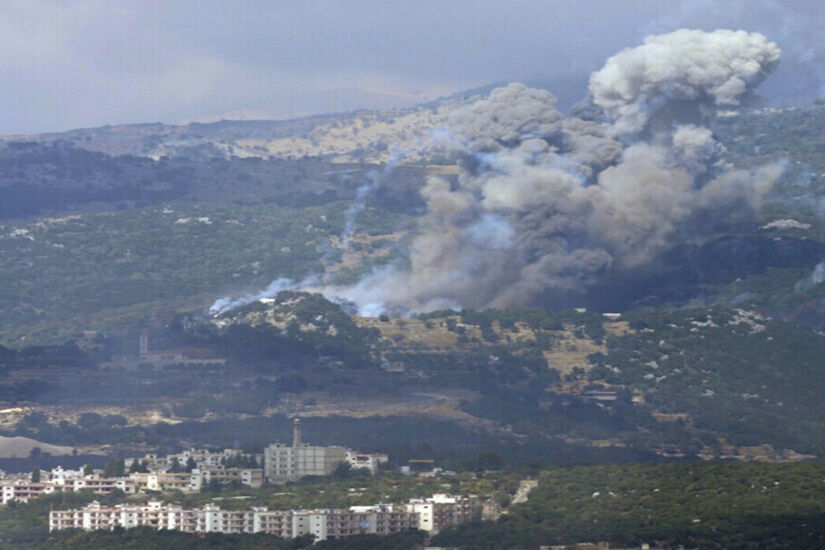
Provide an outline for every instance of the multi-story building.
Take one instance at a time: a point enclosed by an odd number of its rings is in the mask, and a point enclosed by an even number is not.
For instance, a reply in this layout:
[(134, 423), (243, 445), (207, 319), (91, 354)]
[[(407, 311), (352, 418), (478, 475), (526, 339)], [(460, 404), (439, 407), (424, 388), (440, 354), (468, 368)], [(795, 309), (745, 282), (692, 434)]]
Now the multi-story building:
[[(147, 454), (141, 458), (127, 458), (124, 462), (127, 470), (132, 470), (134, 465), (139, 464), (147, 469), (149, 474), (175, 473), (179, 477), (157, 478), (157, 482), (150, 482), (147, 474), (134, 474), (140, 488), (155, 490), (179, 489), (187, 491), (196, 491), (214, 480), (221, 483), (237, 482), (254, 488), (260, 487), (264, 482), (281, 483), (313, 475), (330, 475), (342, 463), (347, 463), (353, 468), (366, 469), (375, 474), (381, 465), (388, 462), (387, 454), (361, 453), (338, 446), (313, 446), (302, 442), (300, 419), (295, 419), (292, 444), (272, 444), (265, 448), (263, 455), (246, 453), (238, 449), (225, 449), (221, 451), (212, 451), (201, 449), (191, 449), (168, 455)], [(182, 466), (192, 470), (190, 474), (201, 473), (202, 478), (198, 483), (190, 479), (188, 485), (178, 471)], [(264, 469), (253, 467), (262, 464)]]
[(147, 453), (141, 458), (124, 458), (124, 467), (126, 471), (131, 471), (137, 462), (145, 466), (149, 472), (166, 471), (170, 466), (165, 456), (160, 456), (155, 453)]
[(347, 451), (345, 459), (352, 469), (368, 469), (371, 473), (376, 474), (381, 464), (387, 464), (389, 456), (385, 454), (367, 453), (361, 453), (354, 451)]
[(179, 468), (191, 466), (201, 471), (229, 468), (235, 468), (239, 470), (248, 470), (259, 469), (264, 455), (244, 453), (241, 449), (225, 449), (221, 451), (214, 451), (193, 448), (179, 453), (160, 456), (154, 453), (149, 453), (140, 458), (128, 458), (124, 459), (124, 465), (127, 470), (131, 470), (138, 463), (151, 473), (175, 472), (175, 465)]
[(138, 364), (149, 364), (157, 369), (172, 365), (222, 366), (226, 364), (226, 359), (219, 357), (210, 349), (197, 349), (193, 348), (165, 350), (150, 350), (148, 333), (144, 330), (141, 334), (139, 340), (139, 355), (137, 361)]
[(197, 449), (193, 448), (176, 454), (171, 454), (166, 456), (166, 468), (171, 467), (176, 460), (180, 465), (184, 465), (192, 461), (198, 468), (202, 469), (206, 467), (215, 467), (223, 465), (226, 461), (245, 455), (241, 449), (225, 449), (221, 451), (210, 451), (203, 449)]
[(19, 481), (3, 482), (0, 486), (0, 503), (5, 505), (12, 501), (27, 502), (32, 499), (40, 497), (44, 495), (71, 490), (67, 486), (48, 483), (35, 483), (18, 480)]
[(104, 478), (94, 475), (78, 477), (64, 476), (60, 472), (48, 481), (35, 483), (25, 479), (0, 481), (0, 503), (6, 504), (12, 501), (27, 502), (32, 499), (45, 495), (60, 492), (73, 492), (88, 490), (100, 495), (110, 494), (115, 490), (119, 490), (128, 495), (136, 494), (136, 483), (128, 478)]
[(60, 466), (55, 467), (46, 475), (51, 483), (66, 483), (66, 481), (76, 478), (83, 477), (84, 475), (82, 470), (65, 470)]
[(65, 529), (112, 530), (118, 527), (127, 528), (145, 526), (157, 529), (167, 529), (193, 533), (267, 533), (286, 538), (292, 538), (311, 533), (318, 540), (346, 537), (359, 534), (389, 534), (417, 528), (419, 521), (417, 514), (388, 505), (362, 506), (345, 509), (299, 510), (280, 511), (259, 507), (243, 510), (222, 510), (218, 505), (210, 504), (200, 509), (184, 509), (178, 505), (165, 505), (158, 501), (151, 501), (145, 505), (123, 504), (106, 507), (94, 501), (80, 509), (51, 511), (49, 518), (50, 531)]
[(436, 494), (429, 498), (411, 499), (406, 506), (406, 511), (417, 514), (419, 519), (418, 528), (427, 532), (436, 533), (443, 529), (457, 525), (463, 522), (478, 518), (480, 510), (477, 498), (473, 496), (454, 496), (443, 494)]
[(129, 479), (133, 480), (138, 490), (165, 492), (179, 490), (183, 492), (199, 492), (207, 485), (213, 482), (221, 484), (237, 483), (253, 488), (260, 488), (263, 483), (263, 473), (261, 469), (235, 468), (228, 468), (219, 466), (202, 470), (194, 469), (190, 472), (154, 472), (130, 474)]
[(138, 473), (130, 474), (130, 479), (134, 480), (138, 490), (148, 491), (167, 492), (178, 490), (185, 492), (199, 492), (203, 487), (203, 475), (199, 472), (194, 471), (192, 472), (162, 472)]
[(334, 472), (338, 465), (346, 461), (347, 449), (339, 446), (311, 446), (301, 442), (301, 432), (300, 419), (295, 419), (293, 430), (293, 445), (275, 443), (265, 448), (264, 453), (264, 475), (267, 481), (274, 483), (282, 483), (299, 479), (306, 476), (315, 475), (328, 475)]
[(93, 475), (88, 476), (69, 478), (64, 481), (64, 484), (71, 487), (73, 491), (90, 490), (96, 494), (103, 495), (109, 494), (115, 490), (119, 490), (128, 495), (134, 495), (137, 491), (137, 486), (135, 480), (128, 478), (104, 478)]
[[(201, 472), (203, 477), (203, 484), (207, 485), (214, 482), (221, 484), (225, 484), (236, 483), (253, 488), (260, 488), (263, 484), (263, 471), (259, 468), (230, 468), (223, 466), (216, 466), (214, 467), (206, 468)], [(198, 470), (193, 470), (194, 474)]]

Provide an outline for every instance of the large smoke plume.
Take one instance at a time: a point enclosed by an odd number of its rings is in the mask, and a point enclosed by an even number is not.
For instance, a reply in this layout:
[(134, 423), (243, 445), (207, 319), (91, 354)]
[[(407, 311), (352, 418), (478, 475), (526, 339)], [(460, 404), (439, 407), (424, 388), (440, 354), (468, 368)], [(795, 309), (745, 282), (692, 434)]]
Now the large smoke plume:
[(736, 106), (744, 95), (760, 83), (775, 69), (782, 51), (761, 34), (742, 31), (720, 30), (710, 33), (697, 30), (682, 29), (668, 34), (647, 37), (642, 46), (624, 50), (607, 60), (603, 68), (590, 77), (590, 88), (594, 103), (615, 119), (614, 131), (625, 132), (642, 131), (651, 121), (651, 117), (657, 114), (665, 115), (665, 124), (683, 108), (706, 117), (711, 117), (716, 107)]
[(724, 147), (713, 138), (711, 126), (717, 107), (735, 106), (776, 67), (780, 54), (778, 46), (757, 33), (722, 30), (712, 32), (681, 30), (647, 38), (641, 46), (619, 52), (590, 78), (589, 116), (566, 117), (557, 110), (554, 95), (516, 83), (492, 91), (489, 96), (455, 109), (448, 118), (448, 128), (435, 132), (460, 158), (458, 178), (429, 177), (422, 192), (428, 207), (413, 243), (408, 265), (383, 267), (352, 287), (322, 287), (323, 294), (355, 302), (366, 316), (385, 311), (422, 311), (451, 307), (518, 307), (554, 304), (554, 297), (582, 291), (611, 273), (642, 267), (672, 246), (696, 234), (729, 211), (755, 209), (781, 172), (773, 165), (752, 170), (734, 169), (721, 160)]
[(385, 268), (350, 288), (326, 288), (325, 293), (350, 299), (372, 315), (384, 307), (415, 311), (446, 307), (488, 307), (527, 306), (569, 291), (580, 291), (609, 273), (643, 266), (667, 248), (700, 231), (699, 225), (732, 209), (755, 209), (778, 176), (781, 168), (769, 165), (755, 170), (732, 169), (721, 161), (723, 146), (715, 140), (710, 128), (717, 106), (734, 106), (774, 69), (780, 56), (780, 48), (760, 34), (725, 30), (710, 32), (684, 30), (646, 38), (643, 45), (613, 55), (590, 79), (591, 107), (600, 113), (589, 120), (564, 116), (556, 109), (554, 95), (516, 83), (494, 90), (489, 96), (455, 110), (449, 118), (450, 142), (461, 160), (457, 181), (431, 176), (422, 192), (429, 206), (413, 242), (409, 268)]

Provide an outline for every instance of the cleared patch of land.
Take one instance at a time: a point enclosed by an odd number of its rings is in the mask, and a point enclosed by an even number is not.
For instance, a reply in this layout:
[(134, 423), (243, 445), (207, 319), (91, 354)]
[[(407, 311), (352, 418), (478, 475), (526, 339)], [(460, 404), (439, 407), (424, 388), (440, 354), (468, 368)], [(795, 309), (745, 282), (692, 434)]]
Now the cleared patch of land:
[(43, 452), (56, 456), (71, 455), (74, 449), (72, 447), (53, 445), (35, 440), (30, 438), (18, 436), (12, 437), (0, 436), (0, 458), (23, 458), (29, 456), (34, 448), (38, 448)]

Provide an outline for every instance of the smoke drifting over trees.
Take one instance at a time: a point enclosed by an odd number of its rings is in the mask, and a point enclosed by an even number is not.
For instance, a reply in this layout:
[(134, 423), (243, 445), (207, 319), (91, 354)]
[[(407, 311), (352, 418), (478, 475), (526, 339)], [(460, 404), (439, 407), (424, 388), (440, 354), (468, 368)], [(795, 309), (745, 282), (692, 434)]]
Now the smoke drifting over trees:
[(702, 232), (703, 225), (731, 209), (754, 210), (781, 173), (781, 166), (771, 165), (751, 170), (734, 169), (719, 159), (723, 149), (709, 129), (718, 107), (734, 106), (775, 69), (781, 52), (777, 45), (759, 34), (740, 31), (683, 30), (647, 38), (640, 47), (621, 51), (590, 77), (589, 116), (567, 118), (557, 110), (554, 95), (516, 83), (494, 90), (489, 96), (458, 108), (449, 116), (448, 142), (461, 161), (457, 182), (431, 176), (422, 192), (429, 208), (414, 239), (409, 268), (385, 268), (350, 288), (326, 288), (325, 293), (352, 300), (368, 315), (387, 309), (422, 311), (445, 307), (492, 307), (529, 306), (538, 300), (553, 303), (553, 294), (581, 290), (610, 272), (641, 267), (665, 249)]

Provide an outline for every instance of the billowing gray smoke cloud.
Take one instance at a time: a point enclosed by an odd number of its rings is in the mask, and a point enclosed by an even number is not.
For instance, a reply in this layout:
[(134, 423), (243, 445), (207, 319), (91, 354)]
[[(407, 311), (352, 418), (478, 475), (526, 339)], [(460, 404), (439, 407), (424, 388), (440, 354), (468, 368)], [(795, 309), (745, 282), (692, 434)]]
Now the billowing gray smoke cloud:
[(710, 116), (717, 106), (736, 106), (743, 95), (758, 84), (776, 68), (781, 52), (779, 47), (760, 34), (742, 31), (720, 30), (709, 33), (698, 30), (683, 29), (667, 34), (647, 37), (642, 46), (625, 50), (608, 59), (603, 68), (590, 76), (590, 89), (594, 103), (615, 119), (615, 130), (623, 133), (640, 131), (648, 125), (653, 115), (663, 111), (667, 119), (675, 114), (666, 112), (683, 107), (700, 110), (703, 115)]
[(600, 122), (562, 116), (551, 93), (515, 83), (495, 90), (487, 97), (456, 109), (449, 118), (451, 142), (461, 160), (457, 182), (431, 176), (422, 192), (429, 206), (412, 246), (409, 269), (384, 268), (350, 288), (325, 288), (325, 294), (344, 297), (360, 305), (363, 313), (374, 314), (387, 307), (415, 311), (449, 307), (527, 306), (549, 291), (580, 290), (609, 272), (640, 267), (696, 229), (696, 220), (737, 208), (757, 209), (763, 196), (780, 174), (781, 167), (772, 165), (753, 170), (732, 169), (719, 159), (724, 151), (707, 126), (717, 106), (734, 105), (776, 67), (781, 50), (760, 34), (722, 30), (712, 32), (684, 30), (647, 38), (642, 46), (620, 52), (590, 77), (591, 102), (601, 110)]

